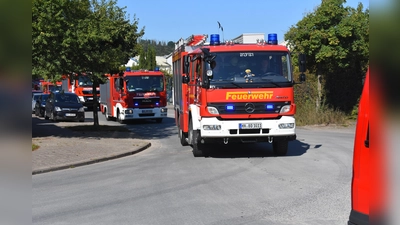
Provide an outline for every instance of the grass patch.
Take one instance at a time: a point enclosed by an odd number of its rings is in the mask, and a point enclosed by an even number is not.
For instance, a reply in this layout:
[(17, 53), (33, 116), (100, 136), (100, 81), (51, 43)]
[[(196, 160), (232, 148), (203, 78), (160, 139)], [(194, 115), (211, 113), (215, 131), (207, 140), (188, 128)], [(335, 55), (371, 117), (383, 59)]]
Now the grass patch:
[(122, 126), (115, 126), (101, 125), (97, 126), (91, 125), (81, 125), (79, 126), (72, 126), (64, 127), (71, 130), (76, 131), (95, 132), (100, 132), (105, 131), (103, 132), (111, 131), (130, 132), (126, 127)]
[(310, 102), (306, 102), (297, 107), (297, 111), (295, 116), (296, 120), (296, 125), (300, 126), (311, 125), (333, 125), (348, 126), (351, 122), (346, 114), (338, 110), (335, 110), (325, 106), (322, 106), (317, 110), (314, 104)]
[(37, 150), (40, 146), (32, 143), (32, 151), (33, 151)]

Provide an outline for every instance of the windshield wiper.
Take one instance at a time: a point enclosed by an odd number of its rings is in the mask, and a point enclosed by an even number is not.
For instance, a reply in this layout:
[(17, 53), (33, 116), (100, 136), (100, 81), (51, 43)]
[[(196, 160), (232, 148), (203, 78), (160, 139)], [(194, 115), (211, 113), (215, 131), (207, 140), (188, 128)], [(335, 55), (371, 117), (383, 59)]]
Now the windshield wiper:
[(279, 85), (279, 84), (275, 82), (269, 81), (268, 83), (269, 84), (264, 84), (260, 86), (263, 87), (269, 86), (267, 85), (270, 84), (272, 84), (276, 86), (277, 87), (281, 87), (281, 85)]
[(232, 84), (236, 86), (237, 87), (241, 88), (243, 87), (237, 84), (238, 83), (230, 82)]
[[(225, 84), (232, 84), (237, 87), (242, 88), (244, 88), (238, 84), (237, 83), (226, 80), (214, 80), (212, 84), (210, 86), (218, 87), (227, 88), (226, 86), (228, 86)], [(220, 84), (215, 84), (218, 83)]]

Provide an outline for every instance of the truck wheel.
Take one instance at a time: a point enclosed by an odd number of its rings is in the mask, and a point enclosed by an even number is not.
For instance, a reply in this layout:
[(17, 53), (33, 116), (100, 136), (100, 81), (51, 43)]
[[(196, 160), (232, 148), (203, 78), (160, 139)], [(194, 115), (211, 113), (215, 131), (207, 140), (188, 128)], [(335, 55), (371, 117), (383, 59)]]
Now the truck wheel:
[(103, 112), (105, 116), (106, 121), (110, 121), (111, 119), (107, 112), (107, 108), (104, 108), (104, 112)]
[(121, 124), (123, 124), (124, 123), (122, 119), (121, 120), (121, 115), (118, 109), (117, 111), (117, 122)]
[(191, 145), (193, 149), (193, 155), (196, 157), (203, 157), (204, 155), (203, 148), (204, 146), (200, 143), (199, 138), (200, 135), (198, 130), (193, 130), (192, 120), (190, 120), (189, 125), (189, 135), (188, 133), (189, 138), (189, 142)]
[(274, 140), (272, 144), (273, 144), (273, 151), (276, 156), (285, 156), (287, 154), (288, 148), (288, 141), (286, 140)]
[(179, 118), (178, 121), (178, 136), (180, 140), (180, 142), (182, 146), (186, 146), (188, 145), (187, 138), (187, 134), (186, 134), (181, 130), (180, 125)]
[(54, 117), (54, 112), (52, 112), (51, 115), (51, 119), (53, 122), (57, 122), (57, 120), (55, 116)]

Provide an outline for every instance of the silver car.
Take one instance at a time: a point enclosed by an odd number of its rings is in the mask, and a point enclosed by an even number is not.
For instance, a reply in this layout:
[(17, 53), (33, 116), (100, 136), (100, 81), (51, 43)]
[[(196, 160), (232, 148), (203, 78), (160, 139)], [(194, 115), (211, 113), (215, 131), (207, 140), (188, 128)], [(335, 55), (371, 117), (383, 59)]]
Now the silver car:
[(35, 113), (35, 109), (36, 101), (40, 98), (38, 97), (42, 94), (40, 93), (34, 93), (32, 96), (32, 113)]

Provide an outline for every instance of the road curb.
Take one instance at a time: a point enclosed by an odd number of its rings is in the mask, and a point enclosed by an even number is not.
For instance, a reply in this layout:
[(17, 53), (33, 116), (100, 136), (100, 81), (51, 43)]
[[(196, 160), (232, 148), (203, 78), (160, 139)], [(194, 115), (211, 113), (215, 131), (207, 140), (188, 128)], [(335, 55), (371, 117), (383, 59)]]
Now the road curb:
[(149, 142), (142, 146), (141, 146), (134, 150), (119, 154), (107, 156), (100, 158), (82, 161), (80, 162), (76, 162), (69, 164), (56, 166), (45, 168), (37, 169), (33, 171), (32, 170), (32, 175), (40, 174), (50, 172), (67, 169), (72, 169), (78, 167), (92, 164), (106, 161), (131, 155), (135, 154), (144, 150), (150, 147), (151, 143)]

